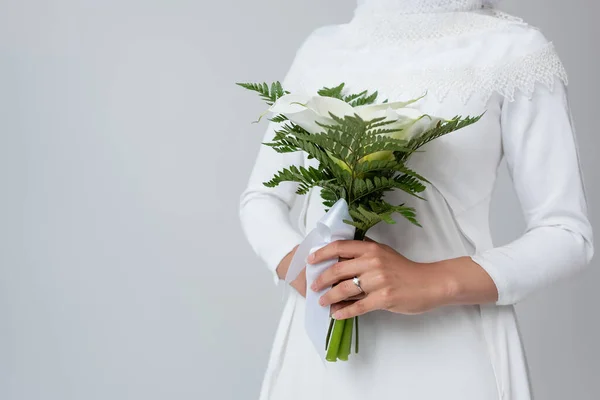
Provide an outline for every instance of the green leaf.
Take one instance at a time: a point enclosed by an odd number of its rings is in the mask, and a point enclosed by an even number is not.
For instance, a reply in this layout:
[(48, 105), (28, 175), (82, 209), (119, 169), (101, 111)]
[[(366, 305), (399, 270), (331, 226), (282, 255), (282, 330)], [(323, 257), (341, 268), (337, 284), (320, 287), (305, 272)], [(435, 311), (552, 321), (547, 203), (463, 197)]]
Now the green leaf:
[(366, 90), (359, 93), (349, 95), (344, 97), (344, 101), (348, 103), (352, 103), (355, 100), (368, 94), (368, 91)]
[(350, 103), (353, 107), (356, 107), (364, 105), (373, 104), (376, 100), (378, 96), (378, 92), (377, 91), (367, 96), (363, 96), (356, 99)]
[[(416, 209), (403, 204), (397, 205), (390, 204), (384, 200), (385, 193), (398, 189), (420, 200), (426, 200), (420, 194), (426, 190), (427, 179), (408, 167), (407, 162), (411, 155), (433, 140), (476, 123), (481, 117), (456, 117), (452, 120), (440, 122), (430, 130), (411, 140), (396, 139), (390, 136), (402, 130), (388, 127), (394, 122), (384, 117), (366, 121), (355, 115), (341, 117), (331, 114), (332, 124), (320, 124), (323, 132), (311, 134), (282, 115), (273, 116), (270, 120), (278, 125), (272, 141), (264, 144), (280, 153), (305, 152), (309, 159), (318, 161), (318, 166), (291, 166), (276, 173), (272, 179), (264, 184), (268, 187), (275, 187), (284, 182), (296, 183), (298, 194), (306, 194), (312, 189), (318, 187), (324, 206), (330, 208), (340, 199), (346, 199), (352, 220), (346, 222), (355, 226), (358, 232), (364, 233), (380, 222), (395, 224), (394, 214), (399, 215), (417, 226), (421, 226), (416, 217)], [(341, 99), (354, 107), (376, 103), (378, 92), (371, 93), (364, 91), (352, 94), (344, 93), (345, 83), (332, 87), (323, 87), (318, 95)], [(268, 104), (272, 104), (287, 93), (277, 81), (269, 85), (265, 83), (238, 83), (243, 87), (259, 94)]]
[(262, 83), (247, 83), (241, 82), (235, 83), (239, 86), (251, 91), (257, 92), (263, 100), (265, 100), (268, 105), (272, 105), (280, 98), (289, 93), (290, 92), (285, 91), (279, 81), (275, 81), (269, 86), (266, 82)]
[(450, 120), (439, 123), (433, 128), (408, 142), (409, 152), (402, 152), (395, 154), (397, 160), (401, 161), (405, 161), (416, 151), (428, 143), (441, 137), (469, 126), (479, 121), (483, 114), (476, 117), (468, 117), (464, 118), (457, 116)]
[(319, 96), (336, 98), (342, 100), (343, 100), (342, 90), (343, 91), (345, 84), (346, 83), (342, 83), (336, 87), (330, 88), (325, 87), (318, 91)]
[(288, 119), (288, 118), (283, 115), (279, 114), (274, 117), (269, 119), (271, 122), (278, 123), (282, 123), (289, 120)]
[(264, 183), (265, 186), (273, 188), (284, 182), (295, 182), (299, 184), (296, 193), (300, 195), (307, 194), (310, 189), (316, 186), (327, 187), (331, 184), (334, 188), (336, 186), (334, 181), (331, 176), (326, 171), (317, 169), (313, 167), (306, 168), (304, 167), (291, 166), (277, 173), (270, 181)]

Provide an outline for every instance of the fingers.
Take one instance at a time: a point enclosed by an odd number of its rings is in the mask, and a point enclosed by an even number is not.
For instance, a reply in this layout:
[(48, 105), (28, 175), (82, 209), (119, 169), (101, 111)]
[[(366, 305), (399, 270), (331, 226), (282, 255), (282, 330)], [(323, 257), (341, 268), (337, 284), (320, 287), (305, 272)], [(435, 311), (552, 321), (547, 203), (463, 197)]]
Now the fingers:
[(317, 264), (327, 260), (339, 258), (357, 258), (369, 252), (375, 251), (378, 247), (377, 243), (373, 242), (369, 242), (349, 240), (344, 241), (340, 239), (339, 241), (335, 241), (318, 250), (310, 255), (307, 260), (311, 264)]
[(312, 291), (319, 291), (334, 284), (363, 274), (367, 269), (366, 262), (359, 258), (338, 262), (324, 272), (315, 280), (311, 286)]
[(300, 273), (296, 279), (290, 283), (291, 286), (298, 291), (298, 293), (304, 297), (306, 297), (306, 292), (307, 288), (306, 281), (306, 269), (304, 268)]
[(354, 301), (343, 301), (343, 302), (332, 304), (330, 308), (330, 311), (332, 315), (339, 310), (348, 306), (354, 303)]
[(363, 299), (366, 295), (367, 294), (362, 293), (361, 294), (354, 296), (349, 297), (347, 300), (350, 301), (354, 301)]
[(375, 296), (368, 295), (363, 299), (355, 302), (334, 312), (332, 317), (337, 320), (342, 320), (351, 318), (362, 315), (375, 310), (379, 309), (376, 298)]
[(350, 280), (346, 280), (335, 286), (319, 299), (319, 304), (322, 306), (327, 306), (333, 304), (338, 303), (342, 301), (351, 299), (353, 297), (361, 295), (362, 293), (356, 285)]

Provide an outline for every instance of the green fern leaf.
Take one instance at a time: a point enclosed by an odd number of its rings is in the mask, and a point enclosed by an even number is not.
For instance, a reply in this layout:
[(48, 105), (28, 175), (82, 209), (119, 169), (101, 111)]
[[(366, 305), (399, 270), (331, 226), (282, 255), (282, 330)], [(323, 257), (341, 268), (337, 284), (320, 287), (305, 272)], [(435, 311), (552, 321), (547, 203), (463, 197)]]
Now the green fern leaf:
[(343, 100), (342, 90), (343, 91), (345, 84), (345, 83), (342, 83), (336, 87), (330, 88), (325, 87), (318, 91), (318, 95), (325, 97), (330, 97), (338, 99)]
[(241, 82), (235, 83), (239, 86), (251, 91), (257, 92), (260, 96), (268, 105), (272, 105), (280, 98), (289, 93), (283, 89), (281, 83), (277, 81), (278, 82), (274, 82), (269, 86), (266, 82), (262, 83), (247, 83)]

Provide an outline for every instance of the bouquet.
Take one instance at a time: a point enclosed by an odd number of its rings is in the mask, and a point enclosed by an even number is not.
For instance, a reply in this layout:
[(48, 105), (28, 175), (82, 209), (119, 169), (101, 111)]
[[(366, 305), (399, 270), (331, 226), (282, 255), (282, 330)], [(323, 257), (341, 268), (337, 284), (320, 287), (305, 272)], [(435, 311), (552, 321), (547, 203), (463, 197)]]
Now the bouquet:
[[(422, 97), (403, 102), (377, 102), (378, 93), (365, 91), (348, 95), (344, 90), (345, 84), (322, 88), (316, 96), (293, 94), (285, 90), (278, 81), (270, 85), (263, 83), (238, 83), (241, 87), (258, 93), (270, 107), (268, 111), (273, 115), (269, 120), (278, 124), (272, 141), (264, 144), (281, 153), (302, 151), (318, 162), (318, 167), (290, 166), (278, 171), (270, 181), (263, 183), (268, 187), (275, 187), (283, 182), (294, 182), (298, 184), (297, 194), (304, 195), (314, 188), (319, 189), (322, 200), (328, 212), (352, 229), (353, 236), (346, 239), (364, 240), (369, 229), (381, 222), (394, 224), (393, 214), (398, 214), (420, 227), (415, 209), (406, 204), (391, 204), (384, 199), (385, 193), (400, 189), (418, 199), (424, 200), (419, 194), (426, 190), (427, 179), (407, 166), (408, 159), (424, 145), (440, 137), (477, 122), (481, 116), (463, 118), (458, 116), (448, 120), (422, 113), (414, 106)], [(327, 309), (328, 326), (308, 326), (316, 320), (307, 314), (307, 330), (314, 344), (327, 361), (347, 360), (352, 348), (353, 332), (355, 340), (355, 352), (358, 352), (358, 318), (347, 320), (334, 320)], [(318, 240), (305, 246), (301, 244), (290, 267), (286, 281), (292, 281), (305, 265), (305, 258)], [(321, 314), (315, 296), (311, 298), (307, 292), (307, 313)], [(338, 229), (342, 232), (348, 237), (348, 229)], [(333, 223), (327, 222), (327, 227), (332, 228)], [(304, 242), (310, 242), (311, 233)], [(309, 331), (316, 328), (316, 335)]]

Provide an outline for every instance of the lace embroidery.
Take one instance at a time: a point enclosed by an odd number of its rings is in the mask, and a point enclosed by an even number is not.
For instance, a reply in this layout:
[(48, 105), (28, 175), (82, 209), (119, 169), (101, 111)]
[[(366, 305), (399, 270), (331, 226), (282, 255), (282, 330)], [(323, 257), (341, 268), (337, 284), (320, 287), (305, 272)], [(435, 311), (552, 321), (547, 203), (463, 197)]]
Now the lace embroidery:
[[(542, 84), (552, 90), (557, 79), (568, 85), (568, 77), (564, 67), (551, 42), (539, 50), (513, 61), (500, 65), (475, 67), (429, 68), (414, 70), (394, 70), (387, 73), (369, 74), (361, 77), (359, 89), (378, 90), (384, 99), (416, 98), (427, 92), (442, 103), (451, 93), (465, 104), (474, 97), (486, 104), (496, 92), (510, 101), (514, 101), (517, 89), (531, 100), (537, 83)], [(355, 75), (350, 62), (336, 69), (317, 70), (313, 67), (300, 68), (320, 76), (320, 82), (314, 82), (311, 76), (302, 74), (294, 80), (297, 85), (296, 90), (311, 92), (318, 90), (314, 85), (322, 86), (323, 82), (336, 82), (343, 80), (350, 83)]]
[[(498, 93), (510, 101), (514, 101), (518, 89), (531, 100), (537, 83), (544, 84), (552, 91), (557, 78), (568, 85), (568, 77), (565, 69), (552, 43), (549, 43), (540, 50), (509, 63), (494, 67), (428, 69), (415, 73), (409, 74), (411, 77), (410, 81), (390, 88), (392, 93), (409, 93), (413, 96), (421, 94), (424, 87), (431, 92), (441, 102), (447, 97), (450, 92), (456, 93), (460, 100), (466, 103), (476, 94), (483, 103), (487, 103), (494, 93)], [(375, 85), (373, 89), (384, 86)]]
[[(407, 14), (402, 11), (379, 14), (363, 8), (350, 23), (338, 26), (340, 29), (316, 35), (298, 62), (294, 80), (298, 85), (296, 90), (315, 91), (325, 84), (334, 84), (344, 81), (350, 89), (353, 81), (357, 81), (357, 89), (378, 90), (383, 98), (393, 99), (414, 98), (428, 92), (441, 102), (451, 94), (464, 103), (475, 97), (486, 103), (496, 93), (513, 102), (518, 89), (528, 98), (532, 97), (537, 83), (543, 84), (552, 90), (557, 78), (568, 85), (567, 74), (551, 42), (547, 43), (524, 55), (506, 59), (494, 57), (491, 51), (488, 61), (481, 58), (470, 60), (453, 56), (454, 41), (460, 38), (464, 41), (474, 39), (474, 43), (481, 43), (480, 37), (501, 38), (504, 32), (528, 32), (531, 28), (523, 20), (489, 7), (475, 11), (414, 14)], [(411, 3), (414, 7), (425, 4), (443, 6), (442, 0), (374, 0), (367, 0), (362, 7), (382, 6), (389, 3), (397, 5)], [(370, 55), (373, 65), (369, 66), (363, 63), (365, 53)], [(460, 1), (448, 0), (455, 8)], [(505, 55), (511, 56), (507, 47)], [(320, 82), (313, 82), (317, 75)], [(323, 63), (315, 60), (326, 59)]]
[(495, 17), (502, 20), (512, 22), (525, 24), (522, 18), (514, 16), (505, 12), (492, 8), (493, 9), (489, 9), (491, 14)]
[(406, 14), (431, 13), (439, 12), (466, 11), (472, 10), (492, 4), (495, 0), (358, 0), (359, 9), (362, 9), (377, 12), (387, 12), (394, 11)]
[[(400, 44), (404, 47), (419, 44), (425, 41), (438, 40), (468, 34), (480, 34), (486, 31), (502, 29), (506, 27), (507, 23), (526, 25), (522, 20), (494, 9), (486, 9), (476, 12), (458, 12), (447, 14), (432, 13), (415, 15), (403, 15), (395, 17), (383, 16), (372, 16), (368, 18), (357, 17), (350, 25), (346, 26), (347, 34), (354, 39), (350, 42), (344, 39), (344, 43), (363, 43), (370, 46), (375, 45), (391, 45)], [(436, 27), (430, 30), (429, 27)]]

